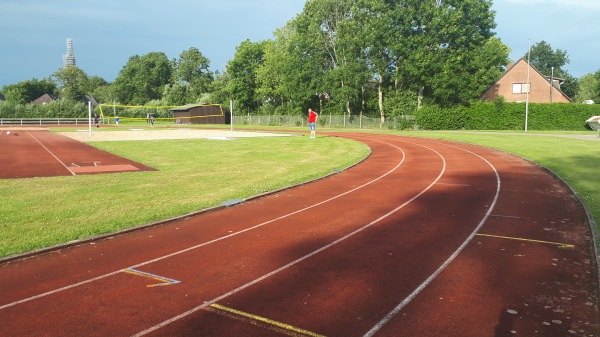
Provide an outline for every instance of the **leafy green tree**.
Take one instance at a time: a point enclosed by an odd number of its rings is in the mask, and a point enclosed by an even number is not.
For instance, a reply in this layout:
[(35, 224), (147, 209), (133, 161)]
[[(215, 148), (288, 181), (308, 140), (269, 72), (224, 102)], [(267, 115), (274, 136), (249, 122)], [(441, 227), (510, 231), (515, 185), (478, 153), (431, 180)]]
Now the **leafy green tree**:
[(215, 104), (220, 104), (223, 106), (229, 107), (229, 101), (233, 95), (228, 91), (230, 78), (228, 71), (221, 74), (218, 71), (215, 75), (215, 80), (211, 84), (207, 98), (207, 102)]
[(297, 51), (303, 53), (308, 65), (307, 69), (312, 71), (312, 79), (303, 85), (308, 85), (312, 92), (317, 94), (328, 93), (333, 97), (328, 104), (328, 109), (333, 109), (337, 112), (343, 112), (349, 116), (360, 107), (362, 90), (366, 81), (371, 77), (366, 61), (362, 54), (364, 47), (359, 33), (362, 28), (358, 21), (354, 19), (355, 0), (312, 0), (306, 4), (303, 12), (296, 18), (297, 42), (300, 46)]
[(105, 85), (96, 87), (92, 93), (92, 95), (97, 99), (99, 103), (112, 104), (117, 104), (118, 100), (114, 85), (110, 84)]
[(97, 88), (107, 86), (108, 82), (104, 79), (102, 77), (96, 76), (90, 76), (88, 81), (88, 85), (87, 92), (91, 93), (93, 94)]
[(193, 47), (182, 52), (179, 59), (175, 63), (173, 75), (174, 75), (174, 83), (166, 87), (163, 96), (172, 104), (182, 104), (198, 102), (201, 96), (209, 90), (211, 82), (215, 79), (213, 73), (209, 70), (210, 62), (197, 48)]
[(30, 102), (45, 94), (55, 94), (57, 91), (56, 83), (50, 79), (44, 79), (40, 80), (36, 79), (32, 79), (19, 82), (20, 83), (6, 85), (2, 88), (2, 92), (4, 93), (6, 101), (16, 104), (25, 104)]
[(89, 79), (87, 75), (83, 70), (76, 66), (68, 66), (60, 69), (52, 75), (59, 87), (61, 100), (81, 101), (88, 92), (90, 85)]
[[(492, 83), (488, 77), (481, 78), (480, 73), (490, 71), (495, 73), (507, 63), (508, 48), (502, 46), (498, 40), (493, 41), (495, 24), (494, 13), (491, 9), (492, 2), (488, 0), (434, 1), (406, 0), (400, 3), (394, 12), (399, 17), (396, 21), (402, 23), (401, 28), (402, 33), (397, 39), (403, 39), (400, 50), (394, 46), (394, 52), (399, 60), (399, 81), (405, 85), (418, 86), (419, 96), (428, 96), (433, 103), (444, 105), (459, 104), (478, 97), (482, 93), (472, 91), (467, 88), (484, 88)], [(488, 50), (499, 52), (497, 56)]]
[(530, 52), (524, 55), (525, 60), (529, 55), (530, 64), (543, 74), (549, 78), (553, 77), (565, 80), (561, 86), (561, 90), (569, 97), (573, 97), (577, 94), (578, 86), (578, 80), (569, 74), (563, 67), (570, 63), (567, 51), (559, 49), (553, 50), (550, 44), (542, 40), (531, 47)]
[(579, 79), (578, 79), (566, 72), (565, 72), (562, 78), (565, 81), (561, 84), (560, 88), (563, 93), (569, 97), (572, 98), (576, 96), (579, 89), (580, 82)]
[(160, 52), (151, 52), (142, 56), (136, 55), (132, 56), (119, 73), (113, 84), (118, 98), (121, 103), (136, 105), (142, 105), (151, 100), (156, 99), (160, 99), (164, 91), (164, 87), (170, 82), (173, 70), (173, 66), (164, 53)]
[(596, 79), (595, 91), (596, 97), (598, 102), (600, 102), (600, 70), (594, 74), (595, 81)]
[(562, 68), (570, 62), (567, 52), (560, 49), (553, 50), (550, 44), (545, 41), (541, 41), (531, 46), (530, 54), (526, 53), (523, 58), (527, 59), (529, 55), (530, 64), (543, 74), (549, 76), (550, 76), (553, 71), (556, 77), (563, 77), (567, 73)]
[(262, 63), (266, 41), (256, 43), (246, 40), (237, 47), (234, 57), (227, 65), (227, 72), (230, 77), (228, 84), (228, 89), (236, 103), (237, 109), (254, 109), (259, 107), (259, 98), (256, 92), (258, 88), (257, 81), (257, 70)]
[(580, 78), (579, 83), (580, 83), (577, 94), (574, 97), (574, 101), (578, 103), (582, 103), (588, 100), (592, 100), (595, 102), (600, 103), (600, 71), (595, 73), (590, 73), (585, 75)]

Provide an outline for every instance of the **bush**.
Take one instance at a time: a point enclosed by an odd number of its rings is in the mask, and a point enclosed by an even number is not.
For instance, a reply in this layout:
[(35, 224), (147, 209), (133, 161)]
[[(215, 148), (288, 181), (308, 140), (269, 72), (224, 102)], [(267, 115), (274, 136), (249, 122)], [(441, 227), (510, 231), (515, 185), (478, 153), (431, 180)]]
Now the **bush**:
[[(422, 107), (415, 115), (416, 123), (420, 129), (429, 130), (525, 130), (526, 103), (508, 103), (500, 100), (495, 102), (475, 102), (469, 107), (462, 107), (442, 108), (435, 106)], [(567, 103), (530, 103), (528, 107), (528, 130), (548, 131), (553, 130), (578, 131), (589, 129), (586, 120), (593, 116), (600, 116), (600, 105), (591, 105)]]

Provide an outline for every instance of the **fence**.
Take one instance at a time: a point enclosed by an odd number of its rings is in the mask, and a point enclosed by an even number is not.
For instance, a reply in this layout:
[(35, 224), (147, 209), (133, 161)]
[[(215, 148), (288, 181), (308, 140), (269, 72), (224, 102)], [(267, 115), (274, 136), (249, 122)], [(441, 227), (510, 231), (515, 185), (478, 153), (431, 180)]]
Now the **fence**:
[(88, 118), (0, 118), (0, 126), (22, 126), (45, 125), (85, 125), (89, 123)]
[[(389, 129), (406, 128), (410, 129), (415, 128), (414, 123), (413, 116), (407, 115), (394, 118), (389, 118), (382, 124), (380, 118), (375, 118), (362, 116), (322, 115), (319, 116), (317, 125), (321, 127), (334, 128), (361, 129)], [(295, 127), (302, 127), (307, 126), (306, 117), (297, 115), (236, 115), (234, 118), (234, 125), (241, 125)], [(88, 118), (0, 118), (0, 126), (16, 126), (81, 125), (88, 125), (89, 121)], [(101, 124), (110, 124), (110, 118), (105, 118), (101, 120)]]
[[(317, 125), (322, 127), (335, 128), (368, 129), (395, 129), (401, 127), (414, 128), (414, 123), (413, 116), (406, 115), (395, 118), (389, 118), (382, 124), (380, 118), (376, 118), (360, 116), (322, 115), (319, 116)], [(306, 117), (295, 115), (237, 115), (234, 118), (234, 125), (283, 126), (298, 127), (307, 126)]]

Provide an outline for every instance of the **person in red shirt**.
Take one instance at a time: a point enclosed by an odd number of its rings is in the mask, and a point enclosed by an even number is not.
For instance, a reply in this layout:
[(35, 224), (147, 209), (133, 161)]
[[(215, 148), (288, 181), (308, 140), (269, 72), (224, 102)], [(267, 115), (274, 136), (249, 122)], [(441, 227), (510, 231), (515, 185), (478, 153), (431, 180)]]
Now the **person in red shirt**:
[(318, 114), (310, 108), (308, 110), (308, 123), (310, 131), (310, 138), (315, 138), (316, 136), (316, 122), (318, 118)]

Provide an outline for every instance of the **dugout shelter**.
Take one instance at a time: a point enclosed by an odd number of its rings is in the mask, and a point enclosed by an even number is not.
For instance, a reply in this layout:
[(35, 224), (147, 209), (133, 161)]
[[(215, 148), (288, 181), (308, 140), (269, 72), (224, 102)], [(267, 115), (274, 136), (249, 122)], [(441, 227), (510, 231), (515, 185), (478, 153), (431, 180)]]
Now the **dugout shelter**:
[(189, 104), (186, 105), (169, 109), (169, 111), (173, 113), (174, 119), (176, 124), (227, 124), (229, 120), (228, 116), (220, 105), (216, 104)]

